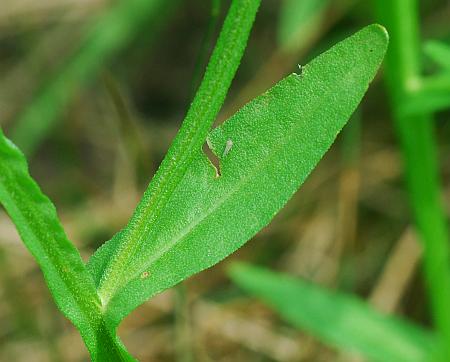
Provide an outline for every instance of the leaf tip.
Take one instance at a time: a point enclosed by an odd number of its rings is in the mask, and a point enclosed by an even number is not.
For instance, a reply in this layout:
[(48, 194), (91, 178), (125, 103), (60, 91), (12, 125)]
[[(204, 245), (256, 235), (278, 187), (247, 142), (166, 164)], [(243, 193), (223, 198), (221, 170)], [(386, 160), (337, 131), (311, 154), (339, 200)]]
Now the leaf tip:
[(376, 23), (371, 25), (369, 25), (378, 31), (385, 39), (387, 42), (389, 39), (389, 34), (387, 30), (383, 25)]
[(378, 43), (378, 44), (383, 46), (384, 50), (385, 51), (389, 42), (389, 34), (387, 30), (383, 25), (376, 23), (366, 27), (366, 29), (371, 31), (370, 32), (374, 35), (374, 42)]

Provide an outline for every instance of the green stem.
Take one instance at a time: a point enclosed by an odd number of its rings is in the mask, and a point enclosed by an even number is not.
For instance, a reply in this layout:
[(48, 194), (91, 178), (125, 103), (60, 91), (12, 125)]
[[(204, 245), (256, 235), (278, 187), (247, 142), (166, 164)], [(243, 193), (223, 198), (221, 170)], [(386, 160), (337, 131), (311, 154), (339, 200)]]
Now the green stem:
[(402, 105), (416, 88), (421, 75), (419, 22), (418, 5), (416, 0), (376, 0), (379, 19), (387, 28), (390, 34), (390, 46), (386, 59), (386, 78), (391, 100), (395, 125), (402, 148), (410, 201), (418, 233), (424, 245), (424, 272), (431, 305), (434, 322), (441, 335), (443, 344), (447, 347), (446, 355), (450, 356), (448, 349), (450, 345), (450, 300), (449, 245), (448, 232), (445, 213), (440, 199), (440, 186), (433, 118), (432, 114), (425, 113), (408, 116), (399, 111)]
[(122, 236), (123, 241), (117, 253), (106, 268), (99, 285), (99, 292), (104, 306), (108, 303), (120, 286), (130, 278), (136, 277), (132, 273), (133, 268), (132, 261), (143, 243), (142, 237), (156, 222), (167, 201), (184, 175), (189, 165), (204, 143), (207, 135), (221, 107), (242, 58), (257, 10), (261, 0), (233, 0), (209, 63), (203, 80), (181, 127), (158, 171), (149, 186)]
[(199, 51), (192, 78), (191, 87), (190, 101), (192, 100), (199, 85), (201, 80), (202, 74), (205, 68), (208, 56), (216, 29), (220, 14), (221, 4), (222, 0), (211, 0), (211, 8), (209, 20), (207, 27), (200, 46), (200, 51)]
[(175, 294), (175, 342), (176, 362), (190, 362), (194, 361), (194, 357), (192, 349), (192, 346), (190, 322), (189, 304), (186, 285), (184, 282), (179, 284), (174, 288)]

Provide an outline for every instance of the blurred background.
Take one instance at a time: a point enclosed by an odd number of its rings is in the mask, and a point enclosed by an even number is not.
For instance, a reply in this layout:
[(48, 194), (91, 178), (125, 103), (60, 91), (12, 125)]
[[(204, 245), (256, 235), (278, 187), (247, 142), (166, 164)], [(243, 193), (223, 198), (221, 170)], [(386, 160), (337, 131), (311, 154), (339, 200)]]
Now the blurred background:
[[(229, 4), (226, 0), (119, 1), (107, 0), (2, 0), (0, 16), (0, 124), (4, 130), (28, 155), (31, 173), (55, 204), (69, 236), (79, 248), (85, 260), (125, 224), (170, 144), (193, 96)], [(411, 224), (411, 214), (404, 185), (401, 155), (390, 114), (389, 103), (380, 72), (357, 111), (334, 145), (303, 186), (270, 225), (224, 262), (187, 280), (182, 287), (189, 302), (180, 307), (173, 289), (159, 295), (130, 314), (118, 332), (131, 353), (143, 361), (183, 361), (179, 348), (190, 348), (196, 361), (348, 361), (354, 358), (323, 345), (316, 339), (282, 321), (277, 314), (233, 285), (226, 275), (227, 265), (234, 260), (245, 260), (310, 280), (323, 286), (359, 295), (383, 312), (400, 314), (426, 327), (431, 323), (420, 267), (421, 251)], [(360, 0), (283, 1), (263, 0), (242, 63), (218, 120), (223, 121), (244, 104), (326, 48), (375, 20), (371, 3)], [(0, 209), (0, 361), (37, 362), (90, 360), (78, 333), (56, 309), (35, 261), (24, 247), (7, 215)], [(421, 1), (422, 38), (450, 40), (450, 2), (446, 0)], [(446, 208), (450, 208), (450, 111), (436, 113), (438, 147)], [(425, 72), (433, 72), (435, 64), (424, 59)]]

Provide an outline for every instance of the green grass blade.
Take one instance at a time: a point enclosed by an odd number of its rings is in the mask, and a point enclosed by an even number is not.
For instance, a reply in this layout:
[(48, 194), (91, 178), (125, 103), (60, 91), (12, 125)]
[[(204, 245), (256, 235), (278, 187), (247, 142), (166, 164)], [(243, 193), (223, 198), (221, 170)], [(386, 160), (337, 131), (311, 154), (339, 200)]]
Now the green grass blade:
[(88, 33), (77, 51), (41, 90), (33, 101), (19, 117), (11, 133), (11, 138), (23, 151), (27, 155), (32, 154), (42, 141), (54, 127), (58, 119), (58, 115), (71, 97), (77, 86), (94, 74), (104, 63), (129, 42), (146, 21), (157, 22), (157, 17), (163, 8), (179, 0), (120, 0), (117, 4), (97, 21)]
[(450, 108), (450, 73), (447, 69), (436, 74), (427, 76), (421, 78), (420, 81), (414, 82), (414, 90), (409, 91), (408, 94), (403, 101), (398, 103), (398, 114), (402, 117), (406, 117), (423, 114), (430, 114)]
[(329, 0), (286, 0), (282, 2), (278, 25), (278, 41), (281, 47), (285, 49), (296, 49), (300, 48), (309, 41), (312, 34), (314, 34), (321, 25)]
[(110, 334), (102, 316), (101, 304), (96, 291), (95, 285), (82, 260), (76, 248), (67, 238), (57, 216), (55, 208), (48, 198), (44, 195), (29, 174), (27, 164), (24, 155), (3, 134), (0, 129), (0, 202), (5, 208), (16, 226), (19, 233), (26, 246), (34, 256), (43, 272), (48, 286), (57, 305), (63, 313), (79, 330), (92, 356), (94, 361), (102, 361), (101, 357), (114, 356), (121, 356), (122, 360), (131, 360), (115, 336)]
[(430, 356), (435, 353), (436, 343), (431, 333), (395, 317), (382, 315), (357, 298), (346, 294), (326, 290), (318, 286), (281, 274), (271, 272), (265, 269), (243, 264), (235, 264), (230, 271), (230, 275), (234, 282), (243, 289), (261, 299), (277, 311), (283, 318), (297, 327), (303, 329), (328, 344), (347, 351), (358, 352), (371, 360), (383, 362), (387, 361), (412, 362), (427, 361)]
[(221, 107), (239, 65), (246, 46), (248, 37), (261, 0), (233, 0), (215, 48), (212, 55), (202, 82), (183, 123), (181, 128), (170, 148), (158, 171), (149, 186), (128, 225), (120, 234), (120, 246), (114, 253), (102, 273), (102, 277), (99, 281), (99, 291), (103, 304), (107, 304), (116, 291), (130, 280), (129, 266), (138, 256), (139, 250), (147, 244), (146, 237), (150, 231), (157, 228), (157, 222), (167, 202), (201, 149), (209, 130), (213, 123)]
[(411, 95), (403, 104), (399, 105), (398, 112), (401, 117), (412, 117), (426, 113), (432, 113), (445, 110), (450, 108), (450, 89), (446, 91), (444, 90), (423, 90)]
[(427, 41), (424, 46), (424, 50), (425, 54), (437, 64), (446, 69), (450, 71), (450, 45), (437, 41)]
[[(247, 105), (220, 127), (213, 130), (208, 137), (208, 143), (221, 162), (221, 176), (217, 177), (214, 168), (198, 146), (183, 178), (177, 184), (175, 191), (165, 199), (158, 222), (149, 225), (145, 216), (138, 207), (135, 218), (150, 227), (139, 229), (137, 250), (126, 263), (113, 266), (127, 273), (118, 274), (107, 266), (123, 249), (124, 230), (99, 250), (90, 261), (89, 267), (108, 302), (107, 315), (117, 323), (137, 306), (152, 296), (191, 275), (215, 264), (237, 249), (268, 223), (299, 187), (327, 150), (362, 98), (382, 61), (387, 45), (387, 33), (379, 25), (372, 25), (343, 41), (305, 66), (301, 75), (293, 74)], [(105, 269), (107, 278), (115, 277), (116, 284), (106, 283)]]

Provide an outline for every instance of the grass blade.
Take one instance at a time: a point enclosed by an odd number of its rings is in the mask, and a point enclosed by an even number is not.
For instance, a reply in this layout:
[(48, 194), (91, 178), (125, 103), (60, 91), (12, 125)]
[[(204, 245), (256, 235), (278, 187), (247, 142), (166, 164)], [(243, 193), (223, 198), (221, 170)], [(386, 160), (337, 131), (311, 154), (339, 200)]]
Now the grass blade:
[(143, 24), (151, 19), (155, 20), (161, 9), (179, 0), (119, 0), (119, 3), (99, 19), (89, 31), (79, 49), (41, 90), (37, 96), (18, 119), (11, 133), (11, 138), (23, 151), (27, 155), (31, 155), (55, 125), (59, 114), (79, 84), (95, 73), (108, 59), (131, 40), (133, 36)]
[(427, 41), (424, 46), (424, 50), (425, 54), (437, 64), (446, 69), (450, 71), (450, 46), (442, 42), (436, 41)]
[(34, 256), (43, 272), (48, 286), (57, 305), (63, 313), (79, 330), (92, 356), (94, 361), (101, 360), (107, 361), (108, 356), (115, 357), (119, 360), (132, 360), (115, 336), (110, 333), (103, 319), (101, 305), (94, 283), (74, 245), (68, 240), (56, 214), (55, 208), (48, 198), (44, 195), (29, 174), (27, 164), (24, 155), (3, 134), (0, 129), (0, 200), (16, 226), (21, 237), (26, 246)]
[[(328, 149), (362, 98), (382, 61), (387, 45), (387, 33), (379, 25), (372, 25), (343, 41), (305, 66), (301, 75), (293, 74), (243, 108), (222, 126), (213, 130), (208, 137), (208, 142), (221, 163), (221, 176), (217, 177), (216, 172), (197, 143), (192, 161), (185, 165), (186, 173), (177, 183), (173, 192), (164, 198), (157, 224), (146, 216), (142, 207), (138, 208), (130, 225), (99, 250), (90, 261), (89, 266), (100, 289), (110, 319), (117, 323), (136, 307), (152, 296), (193, 274), (213, 265), (237, 249), (270, 221), (298, 188)], [(135, 231), (133, 236), (138, 241), (133, 254), (128, 254), (126, 259), (120, 259), (127, 242), (137, 243), (129, 235), (130, 229)], [(137, 221), (146, 227), (135, 228)]]
[(235, 264), (230, 271), (230, 276), (236, 284), (248, 292), (260, 298), (277, 311), (286, 320), (296, 326), (307, 331), (321, 340), (333, 346), (352, 352), (359, 352), (371, 360), (383, 362), (388, 361), (411, 362), (427, 361), (434, 352), (435, 348), (435, 341), (432, 334), (405, 321), (378, 313), (356, 297), (336, 292), (332, 292), (301, 280), (253, 266), (242, 264)]
[(412, 94), (403, 104), (399, 105), (398, 112), (401, 117), (412, 117), (426, 113), (432, 113), (436, 112), (443, 111), (450, 108), (450, 90), (446, 91), (444, 90), (429, 90), (425, 89)]

